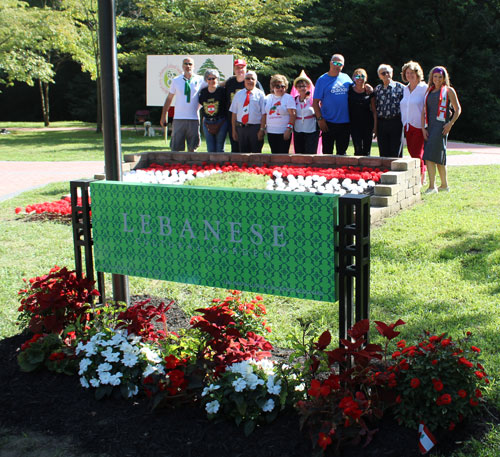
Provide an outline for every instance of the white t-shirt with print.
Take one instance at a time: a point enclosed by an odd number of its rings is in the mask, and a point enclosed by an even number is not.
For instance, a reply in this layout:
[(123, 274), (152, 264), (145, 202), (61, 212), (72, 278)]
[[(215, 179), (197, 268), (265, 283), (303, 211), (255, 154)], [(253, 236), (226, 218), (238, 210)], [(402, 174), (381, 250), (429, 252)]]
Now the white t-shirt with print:
[(265, 112), (267, 116), (266, 122), (267, 126), (267, 132), (274, 134), (281, 134), (285, 133), (290, 117), (288, 109), (296, 109), (295, 100), (290, 94), (285, 94), (281, 97), (278, 97), (273, 94), (266, 95), (265, 106)]
[(178, 119), (199, 120), (199, 93), (202, 88), (207, 86), (202, 76), (194, 74), (193, 75), (190, 82), (191, 91), (189, 104), (187, 102), (187, 98), (185, 94), (185, 79), (183, 73), (173, 79), (170, 88), (169, 93), (174, 94), (175, 96), (175, 104), (174, 119)]

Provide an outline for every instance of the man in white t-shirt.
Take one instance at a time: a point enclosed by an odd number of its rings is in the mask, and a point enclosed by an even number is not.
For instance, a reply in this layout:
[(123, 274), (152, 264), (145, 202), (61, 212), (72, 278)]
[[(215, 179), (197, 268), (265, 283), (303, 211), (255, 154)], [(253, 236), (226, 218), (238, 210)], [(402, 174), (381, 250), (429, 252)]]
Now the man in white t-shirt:
[(185, 58), (182, 63), (183, 73), (173, 79), (170, 89), (161, 114), (160, 123), (163, 128), (166, 124), (166, 115), (169, 109), (173, 99), (176, 95), (174, 117), (172, 125), (172, 136), (171, 147), (172, 151), (184, 151), (186, 142), (188, 152), (193, 152), (199, 147), (200, 139), (199, 100), (199, 92), (206, 84), (202, 76), (194, 74), (194, 60), (191, 58)]

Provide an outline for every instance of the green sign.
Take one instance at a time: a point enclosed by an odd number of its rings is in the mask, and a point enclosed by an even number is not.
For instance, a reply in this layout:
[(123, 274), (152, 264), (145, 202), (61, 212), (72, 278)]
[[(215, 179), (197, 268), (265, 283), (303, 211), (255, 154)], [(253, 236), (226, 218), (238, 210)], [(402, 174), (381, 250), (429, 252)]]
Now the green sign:
[(335, 228), (338, 212), (338, 195), (270, 191), (211, 188), (98, 181), (91, 183), (92, 217), (95, 263), (97, 271), (278, 295), (325, 301), (336, 301), (335, 272)]

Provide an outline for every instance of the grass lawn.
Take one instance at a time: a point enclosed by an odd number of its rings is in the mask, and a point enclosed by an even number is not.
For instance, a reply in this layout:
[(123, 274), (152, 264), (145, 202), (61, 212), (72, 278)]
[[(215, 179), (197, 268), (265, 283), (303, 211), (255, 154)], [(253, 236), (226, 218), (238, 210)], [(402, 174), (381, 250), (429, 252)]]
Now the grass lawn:
[[(9, 135), (0, 135), (0, 161), (93, 161), (104, 160), (103, 141), (102, 134), (95, 133), (95, 124), (73, 121), (68, 122), (55, 122), (50, 124), (53, 131), (42, 129), (44, 123), (24, 123), (2, 122), (0, 127), (8, 129), (18, 127), (36, 129), (40, 129), (40, 131), (13, 130)], [(167, 151), (169, 147), (162, 136), (150, 137), (144, 137), (142, 130), (128, 130), (121, 130), (122, 144), (122, 153), (127, 154), (154, 151)], [(202, 152), (206, 151), (206, 142), (202, 136), (202, 142), (198, 151)], [(263, 150), (264, 153), (270, 153), (270, 149), (266, 139)], [(347, 155), (354, 155), (354, 150), (351, 143), (347, 151)], [(54, 130), (61, 128), (76, 128), (70, 132), (66, 131)], [(371, 152), (378, 156), (378, 149), (375, 144)], [(457, 151), (448, 151), (448, 154), (470, 154)], [(229, 141), (226, 140), (226, 151), (230, 149)], [(405, 146), (404, 155), (409, 156)], [(87, 130), (76, 129), (82, 127), (91, 129)]]
[[(471, 330), (476, 337), (475, 344), (481, 348), (487, 372), (492, 376), (487, 399), (500, 409), (499, 381), (500, 376), (500, 236), (498, 196), (500, 192), (500, 166), (477, 166), (473, 167), (451, 167), (448, 173), (453, 192), (425, 196), (422, 203), (387, 220), (381, 225), (373, 228), (371, 242), (371, 283), (370, 306), (371, 320), (396, 321), (399, 317), (408, 323), (402, 327), (402, 337), (410, 341), (425, 329), (439, 333), (446, 331), (455, 338)], [(71, 227), (55, 222), (29, 222), (14, 214), (14, 208), (31, 203), (55, 200), (69, 192), (69, 184), (59, 183), (19, 195), (0, 204), (0, 339), (16, 334), (19, 330), (15, 324), (18, 304), (17, 291), (22, 285), (22, 279), (46, 273), (54, 265), (74, 267)], [(312, 328), (318, 332), (328, 329), (337, 335), (338, 305), (274, 296), (264, 296), (273, 330), (270, 341), (286, 348), (289, 335), (299, 331), (298, 319), (312, 322)], [(198, 307), (207, 305), (212, 298), (226, 296), (225, 290), (130, 277), (131, 294), (144, 293), (174, 299), (189, 313)], [(483, 442), (467, 442), (454, 457), (497, 457), (500, 443), (500, 428), (494, 428)], [(244, 177), (227, 175), (206, 178), (215, 185), (241, 187)], [(265, 180), (254, 176), (252, 181), (245, 183), (249, 187), (264, 187)]]

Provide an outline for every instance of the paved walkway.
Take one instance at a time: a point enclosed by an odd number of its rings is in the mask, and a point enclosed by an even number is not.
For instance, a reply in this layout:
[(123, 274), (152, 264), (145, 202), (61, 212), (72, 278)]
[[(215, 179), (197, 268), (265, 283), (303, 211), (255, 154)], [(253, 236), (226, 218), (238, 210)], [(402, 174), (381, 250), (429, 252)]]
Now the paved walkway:
[[(0, 161), (0, 202), (9, 199), (25, 191), (40, 187), (53, 182), (68, 181), (83, 178), (91, 178), (96, 174), (104, 172), (104, 163), (99, 161), (57, 162), (18, 162)], [(467, 155), (448, 155), (448, 164), (452, 166), (500, 164), (500, 147), (454, 142), (448, 142), (448, 150), (469, 152)]]

